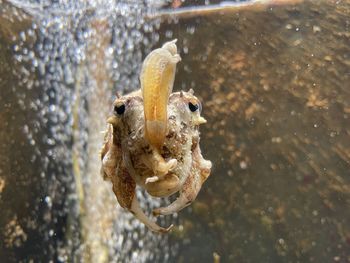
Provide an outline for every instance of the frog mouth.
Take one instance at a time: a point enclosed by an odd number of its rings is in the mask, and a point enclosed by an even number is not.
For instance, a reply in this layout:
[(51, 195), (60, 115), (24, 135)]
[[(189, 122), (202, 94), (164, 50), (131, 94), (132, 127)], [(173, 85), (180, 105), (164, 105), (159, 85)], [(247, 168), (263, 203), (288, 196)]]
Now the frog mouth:
[(161, 47), (151, 52), (144, 60), (140, 76), (141, 87), (144, 107), (145, 129), (145, 138), (149, 143), (159, 149), (164, 143), (167, 130), (167, 106), (169, 97), (172, 91), (175, 75), (176, 65), (181, 59), (179, 55), (177, 54), (176, 39), (166, 43)]

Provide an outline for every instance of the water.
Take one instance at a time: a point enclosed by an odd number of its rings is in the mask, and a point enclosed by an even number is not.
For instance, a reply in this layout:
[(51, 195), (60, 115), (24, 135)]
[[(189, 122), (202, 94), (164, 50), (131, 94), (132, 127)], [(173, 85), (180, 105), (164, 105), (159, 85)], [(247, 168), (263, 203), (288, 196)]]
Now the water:
[[(350, 214), (348, 208), (350, 203), (349, 100), (350, 73), (349, 20), (350, 4), (346, 1), (307, 1), (300, 3), (257, 8), (253, 6), (224, 14), (212, 13), (199, 13), (194, 16), (182, 15), (172, 19), (162, 16), (157, 20), (144, 18), (157, 16), (160, 3), (154, 1), (136, 2), (88, 1), (60, 2), (40, 1), (10, 2), (2, 1), (0, 13), (0, 121), (0, 208), (3, 214), (0, 218), (0, 261), (60, 261), (173, 262), (212, 262), (220, 258), (221, 262), (350, 262)], [(171, 234), (161, 236), (151, 233), (118, 206), (109, 185), (100, 178), (98, 154), (105, 122), (115, 91), (128, 91), (138, 87), (138, 73), (144, 56), (153, 48), (176, 37), (182, 58), (176, 77), (175, 90), (193, 88), (202, 101), (207, 124), (202, 127), (201, 143), (204, 157), (213, 161), (213, 171), (194, 203), (176, 216), (165, 218), (177, 225)], [(145, 209), (158, 206), (159, 201), (140, 194)]]

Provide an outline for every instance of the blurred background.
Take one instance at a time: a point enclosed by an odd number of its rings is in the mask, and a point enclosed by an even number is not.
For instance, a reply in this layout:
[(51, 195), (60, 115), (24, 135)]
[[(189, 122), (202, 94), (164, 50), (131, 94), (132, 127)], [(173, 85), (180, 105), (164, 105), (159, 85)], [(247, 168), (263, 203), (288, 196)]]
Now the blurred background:
[[(0, 0), (0, 262), (322, 262), (350, 262), (350, 0), (319, 0), (209, 1), (131, 1)], [(151, 232), (118, 205), (109, 183), (103, 181), (99, 173), (100, 166), (99, 153), (106, 123), (116, 92), (125, 93), (139, 88), (138, 76), (143, 59), (153, 49), (174, 38), (178, 39), (177, 45), (183, 61), (178, 64), (174, 90), (194, 89), (203, 106), (203, 114), (209, 122), (201, 128), (201, 146), (204, 157), (213, 162), (212, 173), (193, 204), (178, 214), (158, 219), (163, 226), (173, 222), (176, 226), (169, 235), (161, 235)], [(153, 208), (170, 201), (152, 198), (139, 189), (138, 196), (144, 210), (149, 212)]]

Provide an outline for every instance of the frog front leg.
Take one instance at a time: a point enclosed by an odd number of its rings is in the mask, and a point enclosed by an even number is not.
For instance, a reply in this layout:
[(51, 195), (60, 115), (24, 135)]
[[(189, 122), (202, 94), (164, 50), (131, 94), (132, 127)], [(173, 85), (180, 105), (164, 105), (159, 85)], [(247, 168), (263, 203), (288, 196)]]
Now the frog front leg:
[(157, 182), (159, 180), (163, 179), (165, 175), (166, 175), (171, 171), (176, 168), (177, 164), (177, 160), (175, 159), (165, 160), (156, 148), (151, 145), (149, 146), (150, 150), (150, 153), (146, 155), (142, 156), (143, 160), (144, 163), (153, 171), (154, 175), (154, 176), (147, 178), (145, 182), (146, 184), (151, 183)]
[(181, 190), (180, 189), (180, 194), (178, 198), (172, 203), (169, 206), (155, 209), (152, 211), (155, 216), (172, 214), (179, 211), (187, 206), (193, 202), (197, 196), (200, 190), (202, 185), (207, 178), (210, 174), (212, 163), (206, 160), (202, 157), (201, 152), (198, 145), (193, 152), (193, 159), (190, 174), (184, 183)]

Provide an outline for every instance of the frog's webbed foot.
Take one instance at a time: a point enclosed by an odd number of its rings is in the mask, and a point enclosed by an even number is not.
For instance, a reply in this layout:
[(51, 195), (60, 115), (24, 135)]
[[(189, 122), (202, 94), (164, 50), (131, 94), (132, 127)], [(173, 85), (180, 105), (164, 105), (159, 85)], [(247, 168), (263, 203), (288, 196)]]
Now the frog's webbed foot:
[(177, 166), (177, 160), (175, 159), (170, 159), (169, 161), (165, 161), (164, 159), (162, 160), (160, 160), (154, 169), (155, 170), (153, 170), (156, 175), (152, 176), (153, 177), (148, 177), (145, 181), (146, 184), (156, 182), (164, 178), (164, 176), (168, 174), (171, 171)]
[(154, 148), (153, 153), (151, 156), (152, 161), (151, 161), (153, 170), (158, 177), (161, 177), (167, 174), (177, 166), (177, 160), (175, 159), (171, 159), (167, 161), (166, 161), (158, 151), (159, 150), (155, 149)]
[(120, 205), (124, 208), (128, 209), (138, 219), (143, 223), (151, 230), (155, 232), (166, 233), (172, 228), (172, 224), (167, 228), (161, 227), (147, 217), (144, 213), (140, 207), (135, 193), (136, 185), (135, 181), (131, 177), (128, 173), (126, 169), (121, 169), (119, 173), (113, 176), (112, 180), (113, 186), (113, 190), (115, 194)]
[(197, 196), (200, 190), (202, 185), (209, 175), (212, 166), (210, 161), (204, 160), (201, 154), (199, 147), (195, 147), (197, 148), (193, 152), (193, 166), (191, 170), (190, 174), (184, 183), (181, 190), (180, 189), (180, 194), (178, 198), (172, 203), (168, 206), (159, 208), (153, 210), (153, 215), (157, 216), (162, 215), (167, 215), (172, 214), (179, 211), (187, 206), (193, 202)]

